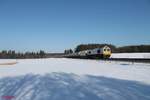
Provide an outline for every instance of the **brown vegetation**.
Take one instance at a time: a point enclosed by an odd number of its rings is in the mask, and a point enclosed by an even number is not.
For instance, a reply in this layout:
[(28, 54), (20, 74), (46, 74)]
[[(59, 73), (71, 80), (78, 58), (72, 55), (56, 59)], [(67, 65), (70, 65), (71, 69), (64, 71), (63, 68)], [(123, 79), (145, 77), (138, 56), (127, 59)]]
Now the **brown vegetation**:
[(9, 62), (5, 63), (0, 63), (0, 65), (14, 65), (18, 63), (19, 62)]

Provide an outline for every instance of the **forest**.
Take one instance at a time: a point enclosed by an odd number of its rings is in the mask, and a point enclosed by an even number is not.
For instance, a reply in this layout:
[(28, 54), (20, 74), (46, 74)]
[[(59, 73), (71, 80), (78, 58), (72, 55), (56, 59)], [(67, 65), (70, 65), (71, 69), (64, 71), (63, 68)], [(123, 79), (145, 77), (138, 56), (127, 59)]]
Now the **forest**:
[(76, 48), (72, 49), (68, 49), (64, 50), (64, 53), (46, 53), (46, 52), (42, 50), (35, 52), (29, 52), (29, 51), (24, 53), (18, 52), (17, 52), (14, 50), (4, 50), (0, 51), (0, 59), (7, 59), (11, 58), (13, 59), (17, 59), (38, 58), (58, 57), (62, 57), (66, 54), (71, 54), (75, 52), (75, 53), (85, 50), (89, 49), (100, 48), (107, 45), (108, 46), (111, 48), (113, 54), (114, 53), (142, 53), (146, 52), (146, 53), (150, 52), (150, 45), (134, 45), (126, 46), (118, 47), (114, 45), (110, 44), (79, 44), (81, 45), (77, 45)]
[(108, 46), (111, 48), (113, 54), (114, 53), (140, 53), (144, 52), (142, 53), (146, 52), (150, 52), (150, 45), (134, 45), (124, 46), (118, 47), (114, 45), (110, 44), (81, 44), (75, 47), (77, 48), (74, 49), (69, 49), (64, 51), (65, 54), (67, 54), (71, 53), (76, 52), (76, 53), (81, 51), (91, 49), (100, 48), (107, 45)]
[(19, 58), (20, 59), (33, 58), (45, 58), (46, 57), (46, 53), (42, 50), (41, 50), (38, 52), (27, 52), (23, 53), (17, 52), (14, 50), (7, 50), (9, 51), (5, 50), (2, 50), (0, 53), (0, 58), (3, 59), (9, 59), (10, 58), (15, 59)]

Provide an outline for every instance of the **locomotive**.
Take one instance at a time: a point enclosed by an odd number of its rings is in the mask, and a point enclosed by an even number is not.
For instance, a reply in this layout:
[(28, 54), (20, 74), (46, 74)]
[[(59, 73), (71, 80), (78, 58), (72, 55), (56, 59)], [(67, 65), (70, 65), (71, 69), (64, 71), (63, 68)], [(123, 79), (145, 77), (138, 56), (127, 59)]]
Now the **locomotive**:
[(87, 50), (82, 51), (78, 52), (78, 54), (81, 58), (82, 57), (93, 59), (97, 59), (104, 58), (105, 59), (110, 57), (111, 55), (111, 48), (107, 46), (102, 46), (104, 47), (98, 48)]

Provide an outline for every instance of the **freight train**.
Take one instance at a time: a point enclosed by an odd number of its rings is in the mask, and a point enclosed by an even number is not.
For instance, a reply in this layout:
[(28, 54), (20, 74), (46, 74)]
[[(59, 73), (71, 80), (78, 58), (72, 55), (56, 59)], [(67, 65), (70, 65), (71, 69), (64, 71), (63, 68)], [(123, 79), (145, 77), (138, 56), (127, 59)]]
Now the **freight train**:
[(100, 48), (91, 49), (78, 52), (78, 56), (82, 58), (96, 59), (105, 58), (105, 59), (110, 57), (111, 55), (111, 48), (107, 46), (104, 46)]

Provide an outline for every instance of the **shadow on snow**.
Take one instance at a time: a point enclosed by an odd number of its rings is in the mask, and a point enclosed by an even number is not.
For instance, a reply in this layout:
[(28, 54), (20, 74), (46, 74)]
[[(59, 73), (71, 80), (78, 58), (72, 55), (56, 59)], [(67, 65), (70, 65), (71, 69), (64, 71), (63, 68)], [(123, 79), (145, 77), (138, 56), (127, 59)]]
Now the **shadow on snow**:
[(3, 100), (2, 96), (15, 96), (14, 100), (150, 100), (150, 85), (147, 85), (132, 81), (122, 80), (110, 78), (103, 77), (89, 76), (78, 76), (74, 74), (56, 73), (50, 73), (52, 74), (40, 75), (34, 75), (30, 74), (23, 76), (14, 77), (12, 78), (8, 77), (0, 79), (0, 95), (1, 97), (0, 100)]

